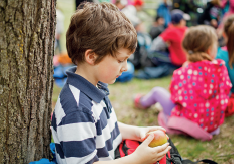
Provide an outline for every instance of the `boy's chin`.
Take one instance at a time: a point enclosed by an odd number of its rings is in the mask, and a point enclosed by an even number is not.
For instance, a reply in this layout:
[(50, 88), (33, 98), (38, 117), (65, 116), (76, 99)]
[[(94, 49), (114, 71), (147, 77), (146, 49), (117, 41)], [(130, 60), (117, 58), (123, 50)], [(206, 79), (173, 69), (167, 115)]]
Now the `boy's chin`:
[(107, 83), (108, 84), (114, 84), (116, 81), (116, 79), (113, 80)]
[(107, 84), (114, 84), (116, 81), (116, 79), (114, 80), (110, 83)]
[(115, 79), (111, 81), (101, 81), (104, 83), (108, 84), (112, 84), (116, 82), (116, 79)]

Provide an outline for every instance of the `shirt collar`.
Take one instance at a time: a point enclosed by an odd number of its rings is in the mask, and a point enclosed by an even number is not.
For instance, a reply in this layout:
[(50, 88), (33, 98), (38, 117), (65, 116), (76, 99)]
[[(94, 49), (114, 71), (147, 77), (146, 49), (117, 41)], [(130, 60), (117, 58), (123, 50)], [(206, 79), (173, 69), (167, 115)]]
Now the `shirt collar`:
[(99, 81), (96, 88), (96, 86), (95, 86), (87, 80), (81, 76), (75, 73), (76, 69), (76, 66), (71, 68), (66, 71), (67, 75), (67, 81), (66, 83), (70, 84), (77, 88), (82, 92), (92, 99), (93, 100), (98, 103), (100, 103), (101, 100), (104, 99), (105, 96), (109, 95), (109, 91), (107, 87), (108, 85)]

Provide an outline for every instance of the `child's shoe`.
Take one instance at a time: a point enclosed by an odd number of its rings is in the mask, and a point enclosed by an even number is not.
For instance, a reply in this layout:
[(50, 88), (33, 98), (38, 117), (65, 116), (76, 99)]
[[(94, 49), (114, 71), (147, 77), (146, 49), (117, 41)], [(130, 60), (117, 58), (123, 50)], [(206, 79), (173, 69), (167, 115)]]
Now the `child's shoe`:
[(137, 108), (142, 109), (146, 109), (149, 107), (145, 107), (141, 105), (140, 100), (143, 95), (139, 94), (137, 94), (134, 98), (134, 107)]

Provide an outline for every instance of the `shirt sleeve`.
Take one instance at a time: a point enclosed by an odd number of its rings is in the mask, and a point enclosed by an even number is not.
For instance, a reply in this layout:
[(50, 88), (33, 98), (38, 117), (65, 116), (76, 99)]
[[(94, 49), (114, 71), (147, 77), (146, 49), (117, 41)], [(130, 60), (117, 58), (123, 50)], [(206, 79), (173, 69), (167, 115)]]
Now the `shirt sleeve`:
[[(57, 148), (56, 146), (56, 151), (58, 151), (62, 149), (66, 163), (71, 164), (77, 164), (92, 163), (96, 161), (98, 161), (95, 138), (97, 137), (96, 133), (96, 129), (95, 122), (92, 115), (89, 113), (85, 112), (81, 110), (76, 111), (78, 112), (73, 112), (69, 114), (66, 115), (61, 121), (57, 128), (58, 139), (60, 142), (61, 147)], [(59, 152), (56, 153), (60, 154)]]
[(164, 31), (164, 32), (160, 34), (160, 36), (165, 42), (170, 41), (171, 41), (171, 37), (172, 37), (170, 30), (170, 28), (169, 28)]
[(165, 50), (167, 47), (167, 45), (164, 41), (159, 35), (158, 37), (154, 39), (151, 45), (150, 50), (151, 51), (156, 51)]
[(228, 71), (225, 65), (224, 61), (220, 60), (221, 62), (220, 61), (220, 66), (221, 66), (223, 75), (220, 80), (221, 80), (220, 83), (220, 87), (223, 88), (225, 94), (228, 95), (229, 95), (231, 87), (232, 87), (232, 84), (229, 77)]

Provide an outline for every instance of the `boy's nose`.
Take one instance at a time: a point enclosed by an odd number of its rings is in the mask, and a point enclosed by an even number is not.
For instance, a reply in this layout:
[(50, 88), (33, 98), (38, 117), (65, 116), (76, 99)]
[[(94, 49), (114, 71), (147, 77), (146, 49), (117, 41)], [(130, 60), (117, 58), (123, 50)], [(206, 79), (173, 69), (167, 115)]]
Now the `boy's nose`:
[(127, 61), (125, 61), (123, 67), (122, 68), (122, 72), (124, 72), (128, 70), (127, 63)]

